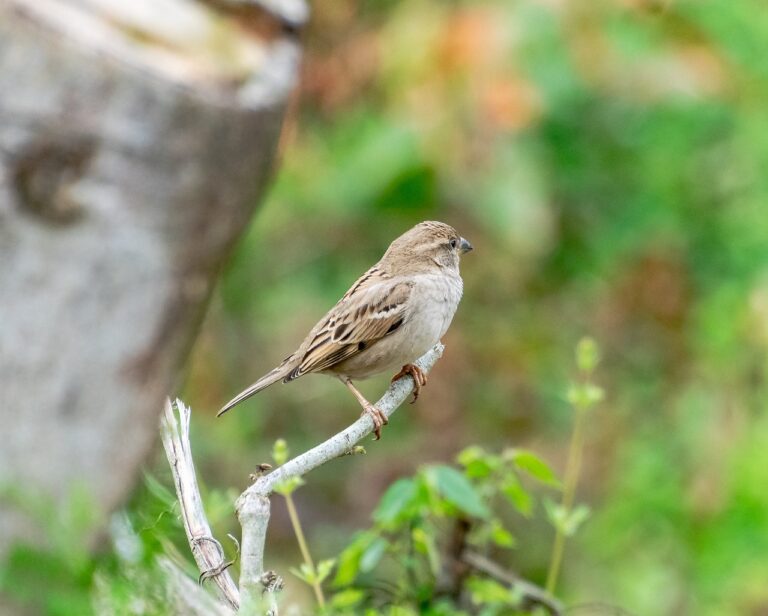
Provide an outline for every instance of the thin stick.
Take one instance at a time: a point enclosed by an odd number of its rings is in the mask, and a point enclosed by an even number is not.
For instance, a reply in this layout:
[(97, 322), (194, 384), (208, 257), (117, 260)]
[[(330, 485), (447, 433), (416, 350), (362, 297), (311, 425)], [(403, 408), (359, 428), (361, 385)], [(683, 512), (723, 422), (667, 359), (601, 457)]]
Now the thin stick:
[[(298, 515), (293, 499), (291, 494), (286, 494), (285, 498), (289, 515), (304, 561), (312, 572), (316, 572), (315, 566), (310, 553), (308, 547)], [(322, 609), (325, 605), (325, 598), (319, 581), (316, 575), (312, 585), (317, 602)]]
[(543, 606), (554, 616), (561, 616), (564, 612), (564, 607), (557, 599), (544, 589), (503, 568), (495, 562), (476, 552), (466, 550), (461, 558), (465, 563), (474, 569), (485, 574), (498, 581), (520, 591), (524, 601)]
[[(577, 408), (574, 428), (570, 443), (564, 481), (563, 495), (561, 505), (565, 511), (570, 512), (572, 508), (581, 467), (583, 444), (584, 419), (587, 412), (587, 408)], [(562, 528), (557, 526), (546, 583), (546, 591), (554, 594), (563, 557), (566, 536)]]

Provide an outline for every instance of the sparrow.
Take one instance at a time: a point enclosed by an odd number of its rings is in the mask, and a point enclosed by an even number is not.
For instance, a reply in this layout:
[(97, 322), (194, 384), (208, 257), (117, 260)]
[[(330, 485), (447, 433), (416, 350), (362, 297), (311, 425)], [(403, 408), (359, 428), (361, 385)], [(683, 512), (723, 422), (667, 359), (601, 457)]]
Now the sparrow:
[(232, 399), (218, 412), (217, 416), (278, 381), (288, 383), (308, 373), (320, 373), (337, 376), (357, 399), (363, 410), (373, 421), (376, 441), (381, 437), (381, 428), (388, 423), (386, 415), (362, 395), (352, 382), (402, 366), (391, 382), (409, 374), (414, 380), (414, 402), (427, 381), (426, 375), (413, 362), (436, 344), (447, 331), (462, 296), (463, 283), (459, 270), (460, 255), (472, 251), (472, 245), (452, 227), (442, 222), (426, 221), (418, 224), (393, 241), (381, 259), (358, 279), (337, 303), (312, 329), (298, 348), (275, 368)]

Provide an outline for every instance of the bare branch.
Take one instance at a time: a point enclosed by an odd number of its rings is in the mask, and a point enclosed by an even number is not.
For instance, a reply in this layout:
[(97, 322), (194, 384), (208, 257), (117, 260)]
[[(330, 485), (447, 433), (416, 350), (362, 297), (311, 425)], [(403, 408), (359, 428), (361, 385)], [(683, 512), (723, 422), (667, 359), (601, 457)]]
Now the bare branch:
[[(329, 461), (349, 453), (360, 440), (371, 433), (374, 427), (372, 419), (367, 415), (363, 415), (349, 427), (310, 450), (290, 460), (269, 474), (258, 478), (252, 485), (241, 494), (236, 503), (238, 518), (243, 530), (242, 542), (240, 588), (243, 605), (258, 605), (263, 588), (262, 580), (265, 538), (270, 512), (270, 495), (278, 485), (292, 478), (302, 476)], [(389, 418), (412, 392), (414, 383), (412, 377), (405, 377), (393, 382), (375, 405)], [(439, 342), (415, 363), (425, 372), (429, 372), (442, 354), (444, 346)]]
[(242, 528), (240, 586), (243, 605), (249, 612), (255, 612), (255, 606), (261, 605), (264, 549), (267, 528), (270, 515), (270, 504), (269, 497), (258, 494), (253, 494), (243, 499), (246, 490), (238, 499), (236, 503), (237, 514)]
[(165, 577), (168, 587), (168, 593), (173, 599), (175, 609), (173, 613), (186, 616), (235, 616), (235, 612), (228, 607), (218, 602), (215, 598), (189, 578), (186, 573), (168, 558), (161, 556), (158, 560), (158, 564), (165, 573)]
[[(214, 538), (205, 514), (196, 478), (189, 439), (190, 411), (178, 398), (173, 405), (167, 400), (161, 423), (162, 442), (171, 468), (184, 526), (191, 550), (202, 575), (214, 581), (218, 588), (221, 596), (230, 608), (237, 610), (240, 602), (238, 589), (228, 571), (222, 567), (224, 560), (224, 554), (220, 543)], [(174, 407), (178, 413), (178, 419), (174, 412)]]
[(561, 616), (564, 612), (564, 607), (559, 601), (544, 589), (522, 578), (516, 574), (503, 568), (495, 562), (482, 555), (467, 549), (461, 557), (462, 561), (472, 568), (520, 592), (525, 603), (540, 605), (545, 608), (554, 616)]
[[(268, 495), (280, 484), (294, 477), (300, 477), (331, 460), (349, 453), (360, 440), (372, 433), (374, 425), (369, 415), (362, 415), (359, 419), (344, 430), (308, 451), (290, 460), (272, 472), (258, 479), (239, 498), (238, 503), (253, 493)], [(391, 385), (375, 405), (389, 418), (407, 398), (413, 390), (413, 378), (405, 377), (391, 384)], [(415, 363), (427, 374), (442, 355), (445, 346), (439, 343)]]

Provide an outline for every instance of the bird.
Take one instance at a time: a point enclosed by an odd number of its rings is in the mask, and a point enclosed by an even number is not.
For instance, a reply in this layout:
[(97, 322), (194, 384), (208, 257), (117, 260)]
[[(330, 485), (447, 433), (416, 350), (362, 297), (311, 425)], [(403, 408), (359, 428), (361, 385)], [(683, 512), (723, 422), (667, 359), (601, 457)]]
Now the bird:
[(459, 270), (460, 256), (472, 250), (473, 246), (450, 225), (436, 221), (424, 221), (414, 226), (393, 241), (380, 260), (361, 276), (313, 328), (296, 350), (270, 371), (225, 404), (216, 416), (220, 416), (235, 406), (278, 381), (289, 383), (309, 373), (321, 373), (337, 377), (353, 394), (366, 414), (372, 418), (376, 440), (381, 439), (381, 428), (388, 423), (386, 415), (362, 395), (353, 382), (402, 366), (391, 382), (410, 374), (414, 382), (414, 403), (427, 380), (426, 375), (414, 362), (441, 340), (450, 325), (463, 293), (463, 283)]

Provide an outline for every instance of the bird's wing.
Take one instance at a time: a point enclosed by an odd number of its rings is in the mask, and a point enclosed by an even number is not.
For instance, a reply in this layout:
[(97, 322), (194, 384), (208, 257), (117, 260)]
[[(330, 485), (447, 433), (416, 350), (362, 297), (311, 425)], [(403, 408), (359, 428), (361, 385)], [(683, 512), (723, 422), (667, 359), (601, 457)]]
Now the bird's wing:
[(379, 340), (391, 334), (399, 328), (407, 317), (408, 301), (413, 286), (411, 282), (391, 278), (380, 271), (374, 266), (356, 282), (334, 308), (317, 324), (298, 351), (299, 362), (284, 379), (286, 383), (307, 373), (325, 370), (369, 348)]

